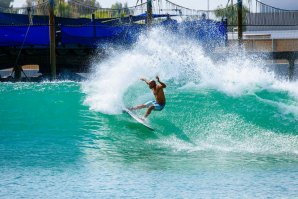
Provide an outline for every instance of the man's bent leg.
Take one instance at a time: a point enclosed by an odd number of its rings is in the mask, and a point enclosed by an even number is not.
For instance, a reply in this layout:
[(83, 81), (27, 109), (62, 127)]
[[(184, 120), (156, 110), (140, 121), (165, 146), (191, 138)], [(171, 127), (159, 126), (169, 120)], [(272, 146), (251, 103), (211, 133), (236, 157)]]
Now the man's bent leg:
[(154, 108), (154, 106), (150, 106), (147, 111), (144, 117), (145, 118), (147, 118), (151, 112)]
[(131, 108), (128, 109), (130, 110), (135, 110), (139, 109), (146, 108), (146, 105), (142, 104), (144, 105), (139, 105), (135, 107)]

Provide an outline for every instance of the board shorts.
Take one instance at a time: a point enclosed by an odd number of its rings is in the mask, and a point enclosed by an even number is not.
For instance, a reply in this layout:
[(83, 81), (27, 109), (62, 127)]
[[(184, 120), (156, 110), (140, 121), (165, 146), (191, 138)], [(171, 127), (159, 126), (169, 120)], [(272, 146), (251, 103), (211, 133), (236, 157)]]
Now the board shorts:
[(153, 110), (159, 111), (163, 110), (163, 109), (165, 106), (165, 104), (159, 104), (154, 100), (150, 101), (149, 101), (145, 103), (146, 107), (149, 108), (150, 106), (154, 106), (154, 109)]

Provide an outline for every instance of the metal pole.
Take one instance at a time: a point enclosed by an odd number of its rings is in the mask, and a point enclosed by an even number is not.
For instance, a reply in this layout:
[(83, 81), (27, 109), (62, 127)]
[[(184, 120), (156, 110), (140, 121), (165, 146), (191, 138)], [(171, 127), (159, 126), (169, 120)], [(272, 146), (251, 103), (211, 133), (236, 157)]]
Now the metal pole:
[(226, 29), (225, 34), (225, 45), (227, 48), (228, 44), (228, 19), (225, 17), (223, 21), (223, 22), (225, 26), (225, 31)]
[(232, 29), (232, 39), (234, 40), (235, 37), (233, 36), (235, 36), (234, 31), (235, 24), (234, 19), (234, 14), (235, 16), (234, 9), (234, 5), (233, 0), (231, 0), (231, 4), (232, 14), (231, 13), (232, 16), (231, 17), (232, 21), (231, 19)]
[(50, 4), (49, 9), (49, 23), (50, 41), (50, 62), (51, 68), (50, 66), (51, 75), (51, 79), (54, 80), (56, 79), (56, 55), (55, 34), (55, 19), (54, 12), (55, 0), (50, 0), (49, 3)]
[(238, 43), (240, 47), (242, 45), (243, 35), (243, 28), (242, 13), (242, 0), (238, 0), (237, 6), (238, 14)]
[[(234, 7), (233, 0), (231, 0), (231, 4), (232, 14), (231, 19), (232, 17), (232, 23), (234, 26)], [(233, 26), (233, 28), (234, 28), (234, 27)]]
[(292, 81), (294, 76), (295, 64), (295, 59), (291, 57), (289, 59), (289, 67), (288, 72), (289, 80)]
[(91, 19), (93, 27), (93, 33), (94, 43), (96, 39), (96, 33), (97, 35), (96, 30), (95, 16), (95, 13), (92, 13), (91, 15)]
[(148, 0), (147, 3), (147, 25), (149, 28), (152, 24), (152, 0)]
[(210, 4), (209, 0), (207, 0), (207, 9), (208, 11), (207, 16), (209, 20), (209, 7), (210, 9), (209, 4), (210, 6), (209, 2)]

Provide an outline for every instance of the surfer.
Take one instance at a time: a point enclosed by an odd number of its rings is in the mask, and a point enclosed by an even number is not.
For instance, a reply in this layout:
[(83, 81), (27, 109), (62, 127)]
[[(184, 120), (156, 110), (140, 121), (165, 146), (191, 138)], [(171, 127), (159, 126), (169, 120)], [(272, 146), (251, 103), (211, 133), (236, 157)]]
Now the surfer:
[(160, 80), (158, 76), (156, 76), (156, 79), (159, 84), (157, 84), (155, 80), (153, 80), (149, 81), (144, 78), (139, 79), (143, 81), (149, 86), (149, 87), (152, 91), (154, 96), (155, 96), (155, 100), (149, 101), (141, 105), (131, 108), (129, 109), (131, 110), (135, 110), (144, 108), (148, 108), (146, 114), (144, 115), (144, 119), (146, 119), (148, 117), (152, 110), (159, 111), (163, 110), (164, 106), (165, 108), (166, 100), (165, 95), (163, 89), (166, 88), (166, 84), (165, 84), (162, 82)]

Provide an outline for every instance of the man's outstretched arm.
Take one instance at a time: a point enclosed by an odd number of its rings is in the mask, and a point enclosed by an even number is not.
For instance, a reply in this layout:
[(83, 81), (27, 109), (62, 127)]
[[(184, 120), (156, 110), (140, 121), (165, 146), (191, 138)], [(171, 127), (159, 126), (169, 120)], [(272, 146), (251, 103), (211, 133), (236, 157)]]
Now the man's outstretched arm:
[(140, 78), (140, 80), (144, 81), (148, 86), (149, 82), (148, 80), (144, 78)]
[(156, 78), (159, 84), (164, 88), (166, 88), (166, 84), (160, 81), (159, 77), (157, 75)]

